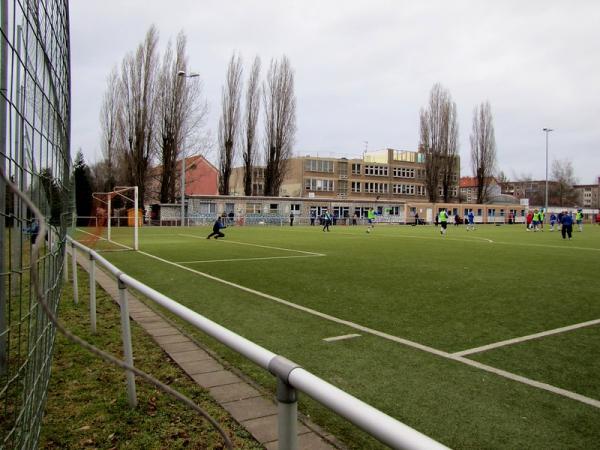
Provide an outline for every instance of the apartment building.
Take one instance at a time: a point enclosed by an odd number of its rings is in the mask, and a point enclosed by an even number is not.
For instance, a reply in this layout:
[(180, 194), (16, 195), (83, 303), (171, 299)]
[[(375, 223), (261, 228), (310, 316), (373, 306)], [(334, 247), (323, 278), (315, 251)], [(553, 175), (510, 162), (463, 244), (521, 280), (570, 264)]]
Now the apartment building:
[[(280, 190), (280, 196), (303, 198), (332, 198), (354, 200), (364, 200), (413, 201), (424, 202), (428, 200), (425, 182), (425, 154), (421, 152), (386, 149), (381, 151), (365, 152), (362, 158), (328, 158), (307, 156), (290, 158), (288, 170)], [(231, 180), (231, 191), (233, 195), (243, 195), (243, 168), (235, 168)], [(458, 201), (458, 184), (460, 168), (460, 161), (457, 157), (452, 176), (451, 201)], [(253, 184), (258, 189), (264, 185), (264, 169), (257, 167)], [(441, 185), (438, 192), (441, 198), (442, 192)]]
[(597, 184), (581, 185), (575, 185), (574, 188), (578, 195), (578, 205), (584, 208), (600, 209), (600, 177)]

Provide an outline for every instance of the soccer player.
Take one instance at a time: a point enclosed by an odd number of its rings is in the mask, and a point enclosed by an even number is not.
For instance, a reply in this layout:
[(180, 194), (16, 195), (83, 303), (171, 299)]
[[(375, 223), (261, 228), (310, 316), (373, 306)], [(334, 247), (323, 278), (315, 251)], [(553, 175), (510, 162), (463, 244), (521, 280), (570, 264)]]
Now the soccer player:
[(447, 228), (448, 214), (445, 208), (440, 211), (438, 217), (441, 227), (440, 234), (445, 237), (446, 236)]
[(331, 223), (332, 222), (331, 217), (328, 211), (325, 211), (323, 215), (323, 231), (325, 231), (330, 232), (329, 227)]
[(578, 226), (578, 231), (581, 232), (583, 231), (583, 215), (582, 210), (581, 208), (577, 210), (575, 218), (576, 222)]
[(551, 232), (554, 231), (554, 225), (556, 224), (557, 218), (556, 214), (555, 213), (551, 213), (550, 218), (550, 230)]
[(562, 221), (562, 227), (561, 231), (562, 233), (562, 237), (564, 240), (568, 234), (568, 239), (570, 240), (572, 236), (572, 229), (573, 219), (570, 213), (567, 213), (567, 211), (563, 211), (563, 214), (561, 219)]
[(222, 217), (218, 217), (215, 222), (213, 226), (213, 232), (208, 235), (206, 239), (210, 239), (213, 235), (216, 240), (220, 237), (225, 237), (224, 232), (223, 234), (220, 230), (227, 227), (226, 226), (222, 221)]
[(375, 213), (372, 207), (370, 207), (367, 213), (368, 225), (366, 232), (369, 233), (371, 233), (370, 232), (374, 225), (373, 226), (375, 219)]
[(474, 231), (475, 230), (474, 219), (474, 214), (472, 210), (470, 212), (469, 210), (468, 216), (467, 214), (468, 220), (467, 231), (472, 230)]

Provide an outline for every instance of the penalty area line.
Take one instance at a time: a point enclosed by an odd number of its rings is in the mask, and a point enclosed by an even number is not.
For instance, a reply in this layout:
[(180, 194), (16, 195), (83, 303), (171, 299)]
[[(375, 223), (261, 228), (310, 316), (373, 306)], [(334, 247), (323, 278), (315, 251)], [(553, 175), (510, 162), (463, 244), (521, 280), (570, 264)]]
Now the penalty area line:
[(563, 389), (490, 366), (459, 356), (383, 332), (373, 329), (308, 308), (294, 303), (232, 282), (192, 269), (139, 250), (139, 253), (162, 262), (166, 263), (217, 282), (276, 302), (327, 320), (376, 336), (414, 348), (488, 372), (530, 386), (563, 396), (600, 409), (600, 401)]
[[(256, 244), (237, 241), (226, 240), (222, 240), (219, 242), (230, 244), (234, 244), (250, 246), (258, 247), (263, 248), (272, 249), (290, 252), (295, 252), (315, 256), (326, 256), (325, 254), (300, 250), (271, 246)], [(204, 239), (206, 238), (194, 235), (179, 234), (179, 236), (187, 237), (191, 237), (197, 239)]]
[(600, 324), (600, 319), (597, 319), (580, 323), (554, 329), (529, 335), (502, 341), (482, 346), (453, 353), (454, 356), (463, 356), (478, 353), (497, 348), (505, 346), (519, 343), (531, 340), (562, 333), (582, 328)]
[(281, 256), (265, 257), (243, 258), (222, 259), (210, 260), (183, 261), (175, 262), (178, 264), (198, 264), (202, 263), (225, 262), (250, 261), (265, 260), (282, 259), (303, 258), (320, 257), (326, 255), (295, 255), (291, 256)]

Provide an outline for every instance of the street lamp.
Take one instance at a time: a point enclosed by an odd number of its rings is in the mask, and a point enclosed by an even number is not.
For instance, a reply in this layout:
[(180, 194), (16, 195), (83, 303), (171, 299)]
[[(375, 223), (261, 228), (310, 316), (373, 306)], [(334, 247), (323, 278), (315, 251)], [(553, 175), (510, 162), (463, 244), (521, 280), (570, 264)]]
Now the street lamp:
[(543, 130), (546, 134), (546, 138), (545, 169), (545, 207), (544, 212), (547, 213), (548, 207), (548, 136), (550, 132), (554, 131), (554, 129), (544, 127)]
[[(182, 164), (181, 175), (181, 226), (184, 227), (185, 211), (185, 172), (186, 168), (185, 163), (185, 154), (183, 148), (181, 153), (182, 159), (181, 166)], [(189, 74), (181, 70), (177, 72), (177, 76), (183, 78), (194, 78), (199, 77), (199, 74), (193, 72)]]

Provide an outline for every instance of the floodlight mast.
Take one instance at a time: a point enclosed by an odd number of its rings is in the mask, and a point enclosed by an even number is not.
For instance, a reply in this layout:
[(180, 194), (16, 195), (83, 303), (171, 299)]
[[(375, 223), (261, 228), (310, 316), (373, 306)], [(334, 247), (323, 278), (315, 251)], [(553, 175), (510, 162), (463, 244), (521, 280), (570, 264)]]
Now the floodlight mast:
[[(184, 150), (183, 148), (181, 153), (182, 159), (181, 166), (182, 164), (181, 175), (181, 227), (185, 226), (185, 173), (186, 169), (185, 156)], [(183, 78), (194, 78), (199, 77), (199, 73), (193, 72), (189, 74), (182, 70), (177, 71), (177, 76)]]
[(545, 159), (545, 205), (544, 212), (547, 213), (548, 207), (548, 136), (550, 132), (554, 131), (554, 129), (544, 127), (543, 130), (545, 132), (546, 136)]

